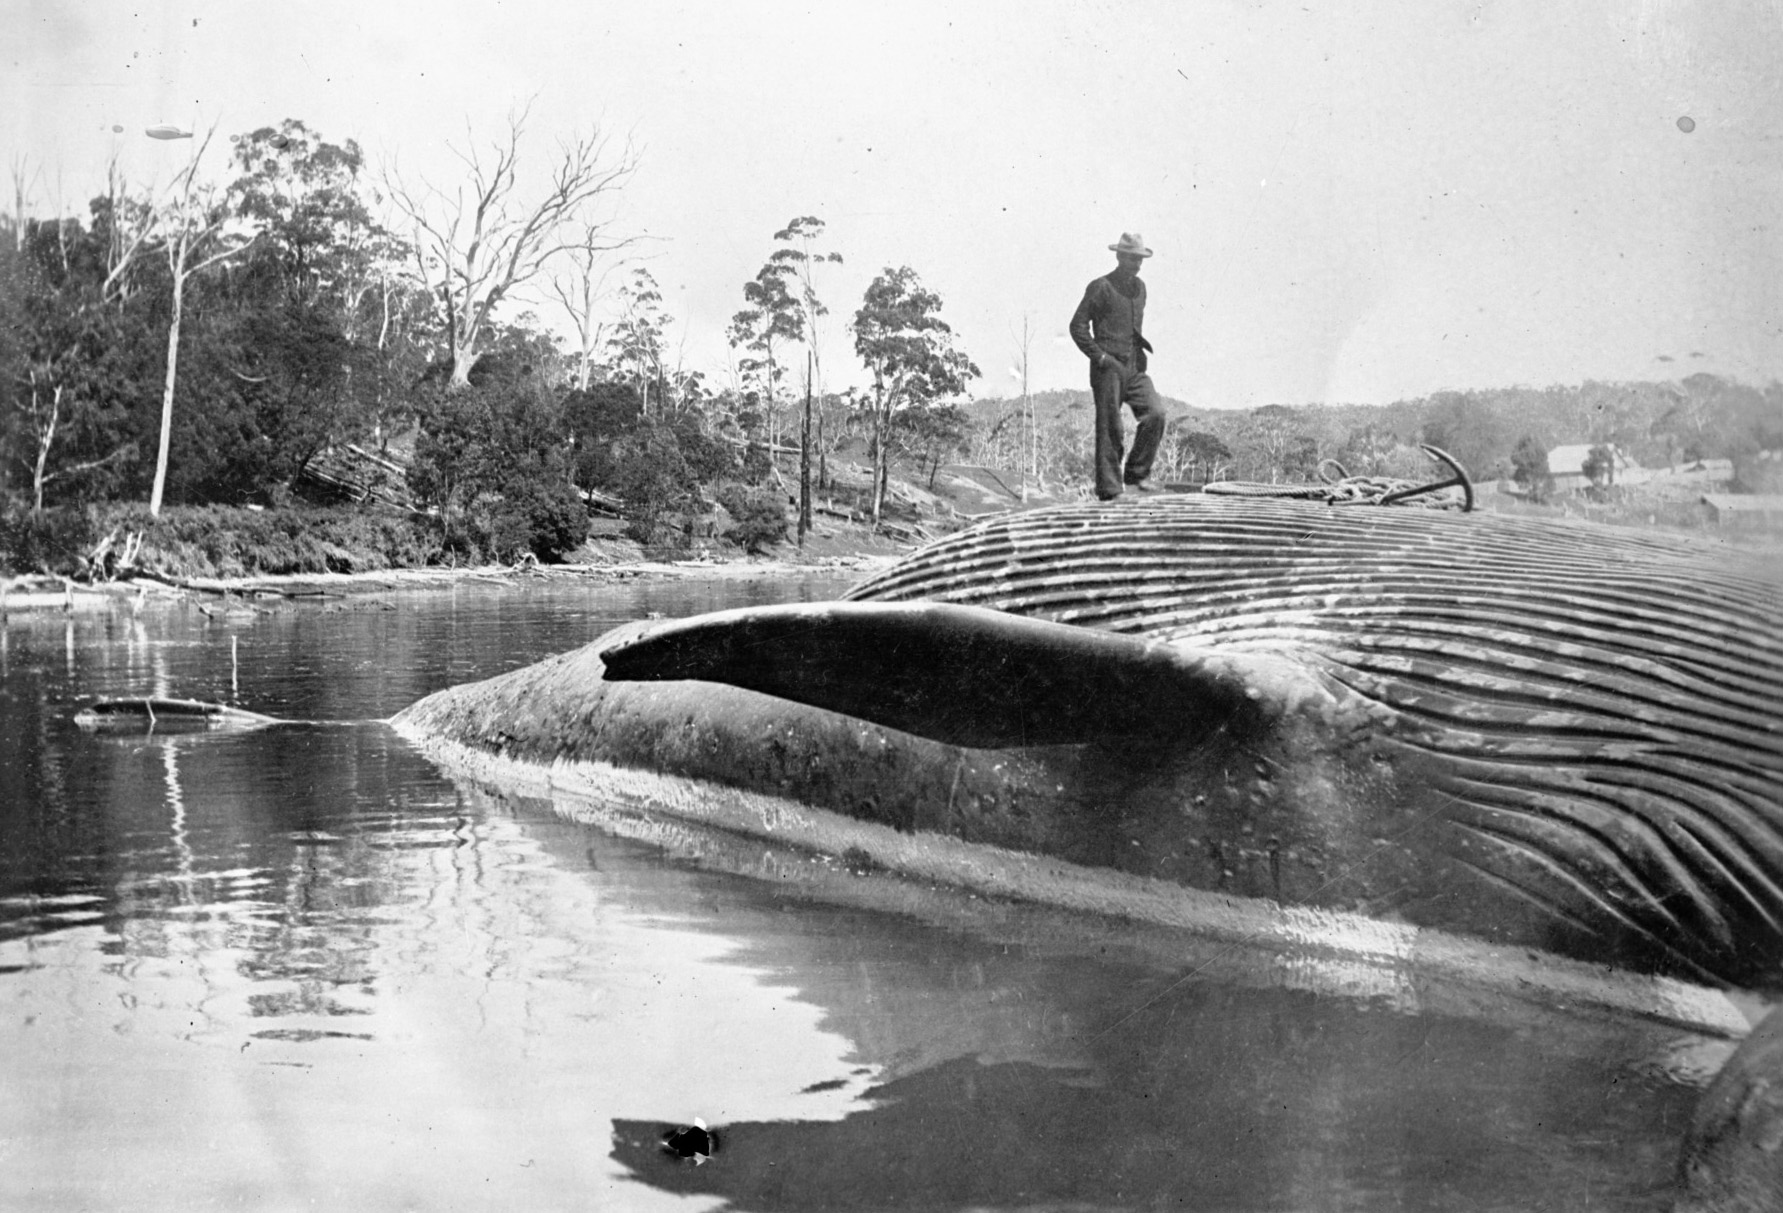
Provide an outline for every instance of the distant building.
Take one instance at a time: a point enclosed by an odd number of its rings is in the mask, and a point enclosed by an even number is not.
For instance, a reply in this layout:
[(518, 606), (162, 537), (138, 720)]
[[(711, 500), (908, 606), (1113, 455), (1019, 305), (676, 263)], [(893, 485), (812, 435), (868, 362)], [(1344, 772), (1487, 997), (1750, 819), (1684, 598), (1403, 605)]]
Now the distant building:
[[(1556, 493), (1574, 492), (1588, 487), (1593, 483), (1584, 471), (1584, 466), (1597, 444), (1571, 444), (1555, 447), (1548, 452), (1548, 466)], [(1637, 482), (1647, 478), (1644, 470), (1620, 448), (1611, 444), (1609, 448), (1613, 462), (1612, 474), (1605, 483), (1610, 484)]]
[(1712, 521), (1717, 525), (1745, 530), (1783, 530), (1783, 494), (1704, 494), (1701, 499), (1709, 508)]
[(1648, 474), (1653, 478), (1661, 478), (1675, 482), (1697, 481), (1712, 482), (1723, 482), (1731, 480), (1734, 476), (1732, 460), (1725, 458), (1712, 458), (1693, 461), (1680, 461), (1667, 468), (1655, 469)]

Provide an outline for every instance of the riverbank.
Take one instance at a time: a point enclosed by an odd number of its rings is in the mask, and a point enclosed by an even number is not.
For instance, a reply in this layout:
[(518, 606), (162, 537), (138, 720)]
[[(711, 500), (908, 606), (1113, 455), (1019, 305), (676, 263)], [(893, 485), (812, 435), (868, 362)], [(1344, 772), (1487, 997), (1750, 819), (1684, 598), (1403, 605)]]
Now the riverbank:
[[(824, 516), (801, 547), (789, 538), (755, 555), (719, 538), (687, 539), (677, 548), (644, 548), (604, 518), (591, 523), (590, 536), (561, 563), (450, 563), (454, 555), (422, 542), (414, 521), (376, 512), (328, 508), (260, 511), (207, 507), (169, 511), (160, 521), (139, 513), (87, 515), (81, 533), (89, 537), (75, 555), (35, 561), (41, 572), (8, 575), (5, 564), (21, 567), (20, 552), (0, 552), (0, 616), (10, 611), (97, 610), (165, 595), (186, 595), (206, 599), (316, 599), (341, 598), (468, 582), (515, 584), (527, 579), (622, 579), (636, 577), (774, 578), (830, 571), (863, 578), (963, 522), (959, 516), (921, 515), (896, 538), (859, 521)], [(1635, 517), (1624, 510), (1614, 517), (1588, 516), (1592, 522), (1671, 534), (1760, 560), (1783, 561), (1783, 540), (1771, 533), (1677, 525), (1675, 518)], [(1487, 507), (1490, 511), (1560, 519), (1581, 517), (1570, 505), (1539, 506), (1499, 500)], [(56, 535), (63, 553), (71, 551), (69, 536)]]
[[(755, 554), (720, 539), (690, 540), (680, 547), (648, 548), (599, 524), (562, 562), (543, 563), (528, 557), (519, 563), (465, 562), (457, 555), (426, 544), (414, 521), (379, 512), (321, 509), (257, 511), (208, 508), (172, 510), (159, 519), (98, 513), (46, 518), (28, 548), (35, 559), (0, 561), (0, 612), (102, 610), (172, 595), (215, 600), (223, 610), (234, 600), (346, 598), (468, 582), (511, 584), (540, 579), (624, 579), (640, 577), (773, 578), (829, 571), (862, 577), (894, 561), (912, 546), (854, 521), (826, 519), (800, 545), (789, 539)], [(35, 570), (9, 575), (4, 563)]]
[(221, 578), (196, 577), (170, 581), (147, 575), (94, 584), (43, 576), (0, 579), (0, 618), (11, 612), (104, 610), (139, 605), (151, 599), (176, 598), (214, 599), (224, 606), (232, 599), (328, 600), (372, 596), (393, 591), (436, 588), (468, 583), (516, 586), (527, 582), (588, 580), (617, 581), (638, 578), (698, 578), (741, 581), (772, 579), (829, 572), (862, 579), (896, 562), (894, 553), (800, 559), (752, 558), (629, 561), (391, 569), (364, 573), (303, 573)]

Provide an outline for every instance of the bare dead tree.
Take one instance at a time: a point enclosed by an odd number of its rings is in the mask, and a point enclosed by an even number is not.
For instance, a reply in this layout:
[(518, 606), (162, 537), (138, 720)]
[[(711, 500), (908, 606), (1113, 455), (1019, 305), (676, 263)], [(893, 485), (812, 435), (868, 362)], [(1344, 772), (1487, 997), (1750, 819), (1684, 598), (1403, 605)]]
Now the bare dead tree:
[[(506, 135), (480, 150), (473, 140), (467, 151), (454, 150), (466, 166), (467, 177), (450, 194), (426, 182), (411, 188), (392, 167), (384, 174), (391, 197), (413, 227), (417, 264), (423, 279), (444, 310), (452, 365), (451, 386), (461, 388), (484, 351), (493, 312), (515, 289), (535, 277), (557, 254), (582, 246), (589, 208), (624, 185), (636, 168), (636, 156), (629, 142), (616, 153), (599, 127), (559, 146), (560, 154), (542, 199), (522, 204), (518, 167), (528, 109), (509, 116)], [(583, 231), (570, 230), (578, 219), (585, 221)]]
[(1038, 478), (1038, 449), (1030, 391), (1030, 359), (1032, 339), (1030, 317), (1024, 313), (1020, 333), (1016, 335), (1017, 351), (1015, 369), (1021, 391), (1021, 425), (1023, 441), (1019, 442), (1020, 485), (1021, 499), (1024, 503), (1029, 500), (1030, 482)]
[(45, 488), (54, 481), (105, 466), (129, 455), (133, 447), (123, 446), (100, 458), (71, 465), (52, 471), (48, 470), (48, 459), (60, 423), (64, 385), (56, 384), (51, 387), (47, 404), (42, 397), (43, 384), (34, 368), (28, 375), (29, 388), (28, 410), (36, 436), (36, 449), (32, 469), (33, 513), (42, 512)]
[(586, 390), (589, 384), (595, 353), (601, 347), (603, 326), (596, 322), (599, 301), (603, 298), (605, 282), (617, 266), (609, 256), (633, 242), (631, 238), (617, 239), (608, 234), (609, 224), (584, 220), (580, 227), (580, 239), (564, 250), (569, 267), (551, 278), (551, 291), (574, 322), (578, 343), (575, 383), (577, 390)]
[(107, 302), (128, 297), (132, 285), (129, 272), (138, 254), (157, 227), (159, 212), (147, 202), (131, 199), (125, 188), (115, 151), (107, 163), (107, 275), (101, 287), (101, 295)]
[(55, 223), (57, 253), (63, 274), (67, 276), (71, 271), (68, 237), (71, 224), (65, 202), (62, 174), (58, 168), (52, 193), (50, 211)]
[(41, 172), (29, 169), (27, 157), (16, 154), (10, 166), (10, 181), (12, 189), (12, 213), (8, 218), (14, 244), (14, 252), (21, 255), (24, 251), (26, 236), (26, 210), (27, 200)]
[(37, 448), (33, 471), (33, 513), (42, 512), (48, 458), (60, 419), (60, 410), (64, 388), (59, 383), (52, 388), (47, 408), (42, 402), (37, 374), (31, 373), (30, 380), (29, 410), (37, 432)]

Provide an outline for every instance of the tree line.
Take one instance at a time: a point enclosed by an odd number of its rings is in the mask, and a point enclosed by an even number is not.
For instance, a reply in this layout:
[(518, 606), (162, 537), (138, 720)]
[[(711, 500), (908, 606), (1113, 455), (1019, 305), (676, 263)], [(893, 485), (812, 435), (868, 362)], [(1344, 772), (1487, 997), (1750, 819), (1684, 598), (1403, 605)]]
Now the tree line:
[(796, 456), (801, 536), (842, 441), (865, 438), (874, 482), (861, 508), (880, 518), (892, 460), (961, 424), (956, 402), (979, 372), (958, 348), (937, 296), (908, 265), (876, 275), (845, 326), (871, 386), (830, 392), (820, 358), (827, 319), (825, 269), (841, 262), (817, 216), (798, 216), (764, 242), (765, 263), (739, 286), (740, 306), (727, 332), (734, 357), (724, 384), (680, 364), (671, 346), (672, 321), (638, 238), (618, 229), (611, 205), (637, 167), (636, 153), (595, 130), (561, 144), (534, 174), (524, 110), (492, 139), (458, 149), (462, 174), (444, 183), (410, 176), (396, 163), (375, 174), (353, 140), (332, 142), (295, 119), (228, 139), (227, 168), (207, 177), (214, 139), (192, 134), (187, 164), (163, 190), (133, 188), (114, 167), (84, 216), (27, 214), (28, 173), (14, 165), (12, 213), (0, 220), (0, 507), (13, 516), (129, 500), (157, 516), (165, 504), (286, 504), (334, 453), (349, 448), (406, 463), (406, 485), (449, 549), (506, 557), (526, 548), (547, 559), (580, 542), (589, 502), (619, 502), (641, 541), (668, 541), (716, 503), (745, 520), (742, 542), (760, 543), (785, 529), (786, 453)]
[[(131, 186), (113, 166), (84, 216), (27, 214), (28, 173), (14, 165), (12, 212), (0, 218), (0, 515), (16, 517), (135, 501), (152, 517), (166, 504), (285, 504), (343, 449), (401, 459), (407, 487), (443, 550), (495, 557), (561, 555), (586, 533), (588, 503), (618, 503), (640, 541), (670, 542), (721, 505), (746, 546), (781, 538), (791, 499), (800, 535), (810, 525), (814, 493), (836, 493), (836, 453), (865, 450), (871, 471), (857, 506), (877, 522), (886, 508), (893, 463), (932, 486), (940, 465), (959, 457), (1016, 473), (1022, 484), (1072, 496), (1088, 486), (1091, 424), (1087, 391), (1024, 393), (1019, 400), (964, 400), (979, 370), (959, 348), (940, 299), (910, 266), (885, 267), (843, 319), (825, 303), (839, 253), (816, 216), (798, 216), (764, 239), (764, 261), (751, 277), (739, 271), (739, 307), (725, 332), (734, 355), (721, 383), (680, 363), (645, 246), (611, 217), (638, 156), (594, 130), (562, 143), (534, 174), (524, 110), (491, 139), (459, 149), (460, 176), (444, 183), (409, 176), (396, 164), (374, 173), (354, 141), (331, 142), (296, 119), (229, 138), (226, 165), (206, 176), (222, 149), (193, 134), (186, 166), (160, 191)], [(1352, 475), (1419, 476), (1428, 468), (1418, 444), (1442, 446), (1480, 477), (1509, 476), (1540, 492), (1547, 448), (1567, 441), (1622, 448), (1647, 465), (1724, 456), (1752, 480), (1758, 451), (1783, 448), (1783, 392), (1698, 373), (1675, 381), (1444, 392), (1391, 404), (1198, 409), (1175, 402), (1157, 473), (1169, 480), (1307, 481), (1333, 460)], [(821, 356), (833, 325), (845, 329), (868, 386), (833, 391)], [(1029, 333), (1025, 326), (1016, 353), (1025, 389)]]
[[(1248, 409), (1194, 408), (1166, 397), (1170, 423), (1156, 463), (1156, 477), (1173, 481), (1243, 480), (1270, 483), (1306, 483), (1336, 472), (1327, 459), (1352, 475), (1422, 478), (1435, 469), (1419, 447), (1426, 442), (1455, 455), (1477, 480), (1504, 479), (1520, 485), (1539, 499), (1551, 485), (1546, 453), (1556, 446), (1578, 444), (1595, 448), (1585, 470), (1599, 469), (1607, 482), (1608, 451), (1620, 450), (1645, 467), (1681, 466), (1705, 459), (1729, 459), (1737, 485), (1749, 491), (1779, 491), (1776, 459), (1760, 459), (1761, 453), (1783, 451), (1783, 384), (1758, 388), (1706, 372), (1675, 381), (1587, 382), (1578, 385), (1445, 391), (1383, 405), (1269, 405)], [(1016, 469), (1046, 487), (1089, 484), (1091, 399), (1088, 390), (1039, 392), (1021, 399), (981, 399), (972, 403), (967, 457), (997, 467)]]

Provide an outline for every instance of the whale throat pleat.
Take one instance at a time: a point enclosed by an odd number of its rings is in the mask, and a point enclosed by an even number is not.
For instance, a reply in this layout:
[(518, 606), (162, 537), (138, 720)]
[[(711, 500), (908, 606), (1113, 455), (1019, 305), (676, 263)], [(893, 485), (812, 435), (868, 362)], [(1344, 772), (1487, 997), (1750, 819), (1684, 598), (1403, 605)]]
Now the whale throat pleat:
[(1783, 594), (1773, 569), (1662, 535), (1537, 520), (1255, 501), (1187, 498), (1023, 514), (952, 536), (853, 591), (858, 600), (940, 599), (1228, 653), (1294, 652), (1303, 664), (1393, 721), (1392, 744), (1427, 759), (1442, 791), (1456, 852), (1470, 867), (1604, 936), (1631, 930), (1720, 974), (1757, 986), (1776, 987), (1783, 948)]

